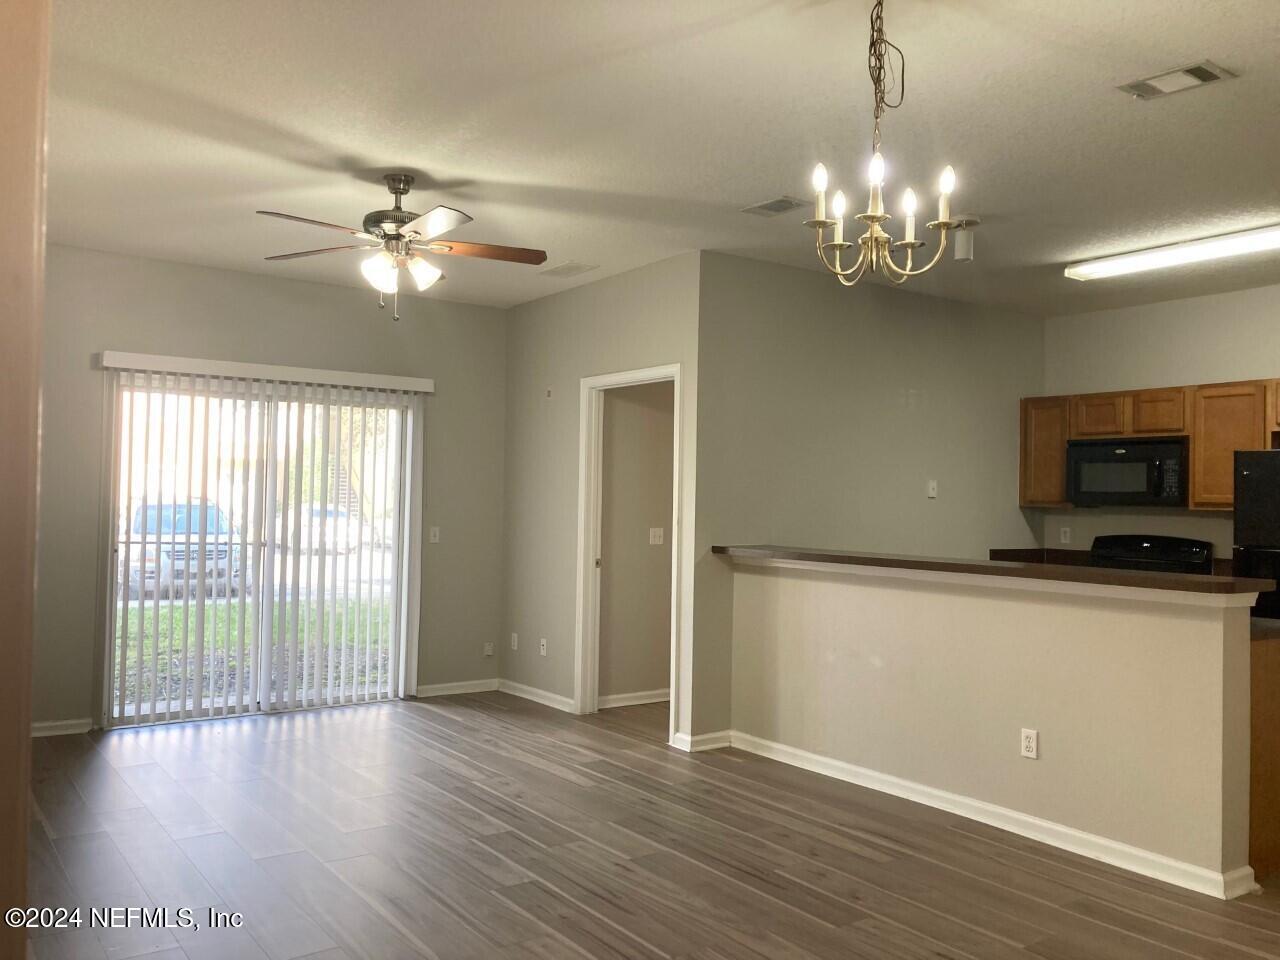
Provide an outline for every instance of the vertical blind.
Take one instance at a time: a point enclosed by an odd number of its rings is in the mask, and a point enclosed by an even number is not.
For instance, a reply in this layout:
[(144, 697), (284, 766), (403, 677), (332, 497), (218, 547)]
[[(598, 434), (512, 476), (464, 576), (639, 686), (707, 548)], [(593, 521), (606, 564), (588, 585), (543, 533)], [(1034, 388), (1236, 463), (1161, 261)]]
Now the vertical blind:
[(111, 566), (109, 724), (121, 725), (375, 700), (398, 695), (405, 616), (403, 593), (409, 486), (410, 415), (420, 395), (407, 391), (215, 375), (114, 369), (113, 501), (116, 517)]

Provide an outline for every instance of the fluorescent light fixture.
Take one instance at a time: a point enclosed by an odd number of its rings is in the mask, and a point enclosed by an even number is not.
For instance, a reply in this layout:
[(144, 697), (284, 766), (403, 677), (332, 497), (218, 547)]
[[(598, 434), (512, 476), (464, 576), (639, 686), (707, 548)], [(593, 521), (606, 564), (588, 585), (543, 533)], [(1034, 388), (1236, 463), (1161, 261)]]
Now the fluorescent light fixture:
[(1078, 280), (1094, 280), (1271, 250), (1280, 249), (1280, 224), (1236, 233), (1190, 241), (1086, 261), (1067, 266), (1063, 272), (1066, 277)]

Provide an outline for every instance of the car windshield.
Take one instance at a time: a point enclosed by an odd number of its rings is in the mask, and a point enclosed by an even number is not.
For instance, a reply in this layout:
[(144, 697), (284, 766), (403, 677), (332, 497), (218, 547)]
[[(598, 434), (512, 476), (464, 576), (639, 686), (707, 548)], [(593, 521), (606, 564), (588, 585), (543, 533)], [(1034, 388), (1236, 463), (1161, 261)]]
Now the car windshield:
[(157, 504), (138, 508), (133, 518), (133, 533), (164, 534), (202, 533), (201, 517), (203, 512), (207, 533), (231, 533), (230, 526), (224, 513), (215, 505), (209, 505), (202, 511), (198, 504)]

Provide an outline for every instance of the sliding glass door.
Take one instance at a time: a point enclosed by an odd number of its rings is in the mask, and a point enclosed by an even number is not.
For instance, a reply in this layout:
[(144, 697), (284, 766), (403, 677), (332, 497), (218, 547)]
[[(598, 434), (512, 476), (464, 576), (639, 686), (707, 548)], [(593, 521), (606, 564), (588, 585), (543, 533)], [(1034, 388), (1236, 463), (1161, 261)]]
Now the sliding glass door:
[(398, 695), (402, 648), (409, 415), (415, 395), (400, 392), (235, 378), (116, 370), (112, 471), (115, 518), (110, 568), (108, 724), (122, 725), (376, 700)]

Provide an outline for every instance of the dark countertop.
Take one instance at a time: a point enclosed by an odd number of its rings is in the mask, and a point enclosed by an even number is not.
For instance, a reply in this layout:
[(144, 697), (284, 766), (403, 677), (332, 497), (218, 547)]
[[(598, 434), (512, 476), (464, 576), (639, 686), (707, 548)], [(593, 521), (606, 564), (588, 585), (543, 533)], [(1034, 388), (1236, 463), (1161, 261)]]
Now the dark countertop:
[(782, 560), (1018, 578), (1221, 595), (1253, 593), (1275, 589), (1275, 581), (1266, 579), (1150, 572), (1031, 562), (985, 561), (867, 553), (764, 544), (758, 545), (712, 546), (712, 552), (732, 559), (753, 560)]

